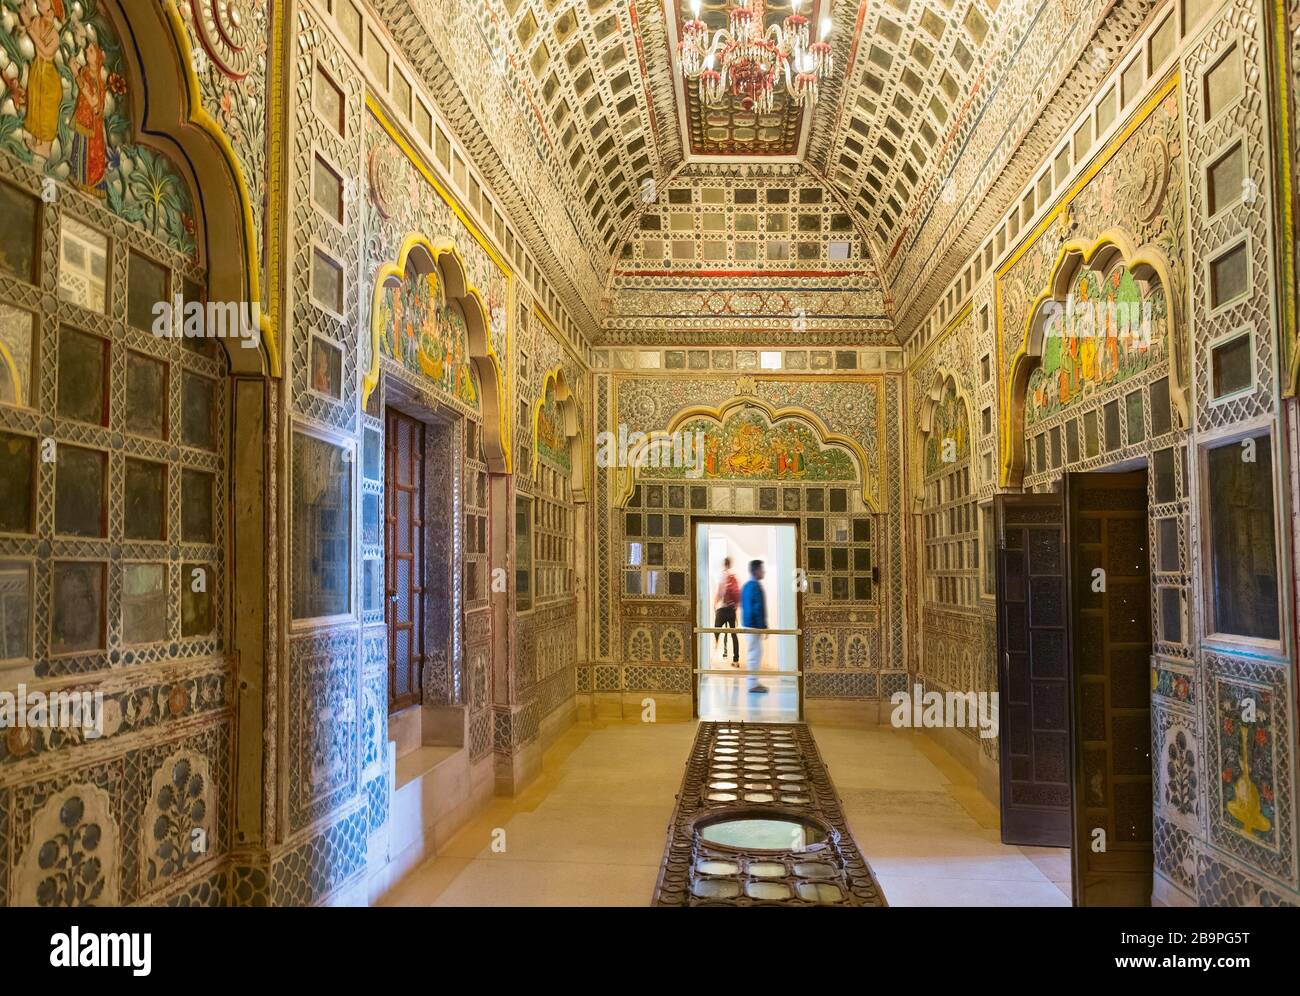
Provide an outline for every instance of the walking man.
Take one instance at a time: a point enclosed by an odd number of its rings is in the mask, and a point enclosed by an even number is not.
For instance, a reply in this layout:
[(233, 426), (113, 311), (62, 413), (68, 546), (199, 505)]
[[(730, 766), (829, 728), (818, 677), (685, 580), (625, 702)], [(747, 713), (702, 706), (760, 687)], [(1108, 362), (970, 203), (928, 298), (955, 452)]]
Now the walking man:
[[(764, 590), (761, 582), (765, 574), (764, 564), (762, 560), (754, 560), (749, 563), (750, 579), (743, 588), (741, 595), (742, 620), (744, 628), (761, 629), (767, 628), (767, 622)], [(752, 672), (749, 693), (762, 694), (768, 692), (768, 688), (759, 681), (758, 673), (761, 666), (765, 634), (755, 633), (749, 635), (749, 641), (747, 655), (747, 668)]]
[[(731, 568), (731, 559), (728, 557), (723, 560), (723, 573), (715, 597), (715, 609), (714, 628), (730, 627), (734, 630), (737, 625), (737, 608), (740, 601), (740, 586)], [(738, 637), (734, 631), (730, 636), (732, 647), (733, 667), (739, 667), (739, 644)], [(727, 634), (715, 633), (715, 648), (720, 637), (722, 641), (724, 662), (726, 659), (726, 648)]]

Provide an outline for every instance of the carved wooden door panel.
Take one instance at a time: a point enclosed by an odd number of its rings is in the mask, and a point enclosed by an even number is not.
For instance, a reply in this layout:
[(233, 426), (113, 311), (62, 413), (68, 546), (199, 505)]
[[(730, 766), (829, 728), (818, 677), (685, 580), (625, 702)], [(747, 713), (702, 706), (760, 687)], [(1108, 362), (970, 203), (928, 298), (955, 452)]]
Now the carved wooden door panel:
[(1060, 495), (1002, 495), (996, 498), (1000, 780), (1001, 784), (1001, 835), (1004, 843), (1045, 846), (1070, 846), (1070, 787), (1068, 629), (1064, 508)]
[(1153, 870), (1152, 778), (1150, 712), (1151, 600), (1149, 569), (1146, 472), (1130, 473), (1090, 473), (1067, 475), (1068, 536), (1071, 565), (1071, 615), (1075, 746), (1073, 879), (1075, 905), (1150, 905)]
[(386, 418), (385, 537), (386, 622), (388, 630), (389, 700), (390, 712), (421, 701), (421, 677), (424, 660), (424, 535), (423, 526), (425, 425), (419, 421), (393, 409), (388, 409)]

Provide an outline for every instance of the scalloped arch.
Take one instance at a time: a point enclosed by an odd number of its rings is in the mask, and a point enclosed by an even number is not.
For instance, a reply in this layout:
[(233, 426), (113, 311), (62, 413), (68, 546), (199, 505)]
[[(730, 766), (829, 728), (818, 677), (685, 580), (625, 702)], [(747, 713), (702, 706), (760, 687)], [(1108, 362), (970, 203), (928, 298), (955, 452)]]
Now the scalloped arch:
[(917, 434), (913, 437), (915, 444), (912, 450), (912, 466), (913, 498), (918, 504), (924, 499), (924, 453), (926, 440), (933, 428), (934, 413), (943, 396), (946, 385), (952, 383), (954, 394), (965, 410), (973, 454), (975, 408), (967, 391), (962, 386), (955, 371), (943, 365), (938, 365), (922, 398)]
[(1186, 341), (1183, 303), (1172, 280), (1172, 270), (1166, 257), (1151, 245), (1138, 247), (1123, 229), (1116, 227), (1103, 232), (1095, 241), (1070, 240), (1062, 245), (1045, 288), (1033, 301), (1019, 348), (1013, 356), (1002, 401), (1004, 414), (1000, 428), (1000, 485), (1019, 488), (1023, 475), (1023, 444), (1026, 391), (1030, 375), (1040, 362), (1044, 329), (1054, 310), (1048, 305), (1063, 304), (1080, 270), (1086, 267), (1103, 276), (1119, 265), (1125, 266), (1147, 292), (1153, 283), (1163, 289), (1170, 311), (1168, 342), (1170, 393), (1180, 427), (1187, 428), (1190, 424), (1188, 401), (1188, 351)]
[[(262, 308), (260, 265), (249, 190), (233, 146), (221, 127), (203, 106), (201, 86), (194, 68), (194, 53), (176, 0), (153, 4), (106, 0), (101, 9), (109, 17), (123, 44), (128, 85), (141, 99), (130, 101), (133, 132), (138, 141), (164, 154), (186, 173), (194, 194), (202, 232), (201, 253), (208, 272), (207, 290), (210, 301), (248, 302), (258, 322), (261, 349), (226, 348), (233, 373), (281, 375), (281, 356), (278, 335), (270, 316)], [(170, 39), (171, 44), (157, 44), (159, 38)]]
[(509, 473), (511, 464), (508, 427), (503, 399), (505, 394), (499, 359), (492, 344), (487, 309), (480, 291), (470, 283), (464, 258), (450, 238), (434, 242), (416, 231), (404, 238), (396, 260), (383, 264), (377, 269), (370, 304), (370, 364), (363, 381), (362, 398), (363, 407), (378, 384), (380, 375), (381, 297), (386, 287), (399, 286), (406, 278), (409, 266), (419, 275), (435, 274), (443, 281), (447, 301), (459, 304), (466, 322), (470, 356), (482, 388), (483, 446), (489, 469), (493, 473)]
[(530, 435), (532, 455), (530, 476), (535, 478), (539, 461), (538, 438), (541, 411), (544, 406), (547, 391), (551, 384), (555, 385), (557, 403), (563, 415), (565, 436), (568, 441), (571, 460), (571, 480), (570, 485), (575, 502), (585, 501), (586, 482), (589, 478), (587, 459), (589, 455), (582, 442), (582, 431), (577, 403), (561, 365), (557, 365), (545, 373), (537, 401), (532, 406)]
[(850, 437), (831, 431), (822, 419), (812, 411), (796, 406), (775, 407), (760, 399), (749, 396), (739, 396), (731, 399), (720, 406), (689, 406), (678, 411), (670, 420), (667, 428), (647, 433), (645, 440), (629, 451), (628, 460), (630, 466), (619, 468), (614, 491), (619, 506), (625, 504), (632, 494), (635, 486), (635, 468), (641, 453), (650, 446), (669, 438), (685, 422), (694, 418), (706, 418), (721, 425), (727, 415), (734, 411), (752, 408), (763, 412), (771, 424), (790, 419), (802, 421), (814, 431), (820, 443), (841, 447), (848, 450), (858, 469), (864, 503), (871, 512), (878, 514), (881, 510), (875, 495), (867, 455), (858, 443)]

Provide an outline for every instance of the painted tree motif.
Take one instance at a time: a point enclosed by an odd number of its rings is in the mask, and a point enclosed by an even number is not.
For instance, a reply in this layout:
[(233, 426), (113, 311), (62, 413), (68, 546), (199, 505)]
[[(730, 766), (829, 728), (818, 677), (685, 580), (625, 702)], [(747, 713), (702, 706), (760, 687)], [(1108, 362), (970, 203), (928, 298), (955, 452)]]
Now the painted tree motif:
[(0, 147), (41, 172), (104, 201), (108, 209), (184, 253), (196, 253), (194, 210), (186, 183), (164, 157), (132, 141), (127, 80), (121, 44), (95, 0), (0, 0)]

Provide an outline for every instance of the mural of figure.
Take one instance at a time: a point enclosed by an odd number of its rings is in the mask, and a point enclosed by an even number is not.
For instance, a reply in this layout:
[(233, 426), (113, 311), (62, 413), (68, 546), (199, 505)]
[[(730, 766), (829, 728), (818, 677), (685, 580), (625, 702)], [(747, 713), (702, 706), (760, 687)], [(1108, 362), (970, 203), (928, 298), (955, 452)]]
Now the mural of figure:
[(26, 96), (27, 106), (24, 127), (31, 137), (34, 151), (41, 156), (48, 156), (58, 132), (59, 112), (63, 97), (62, 79), (54, 62), (60, 43), (60, 26), (65, 17), (62, 0), (39, 0), (35, 15), (27, 11), (20, 13), (23, 27), (35, 50), (35, 55), (29, 67)]
[(77, 74), (78, 91), (73, 120), (74, 127), (70, 160), (73, 178), (84, 191), (103, 197), (101, 186), (106, 172), (107, 161), (104, 122), (105, 107), (107, 92), (102, 72), (104, 65), (104, 52), (99, 45), (92, 43), (86, 48), (84, 65)]

